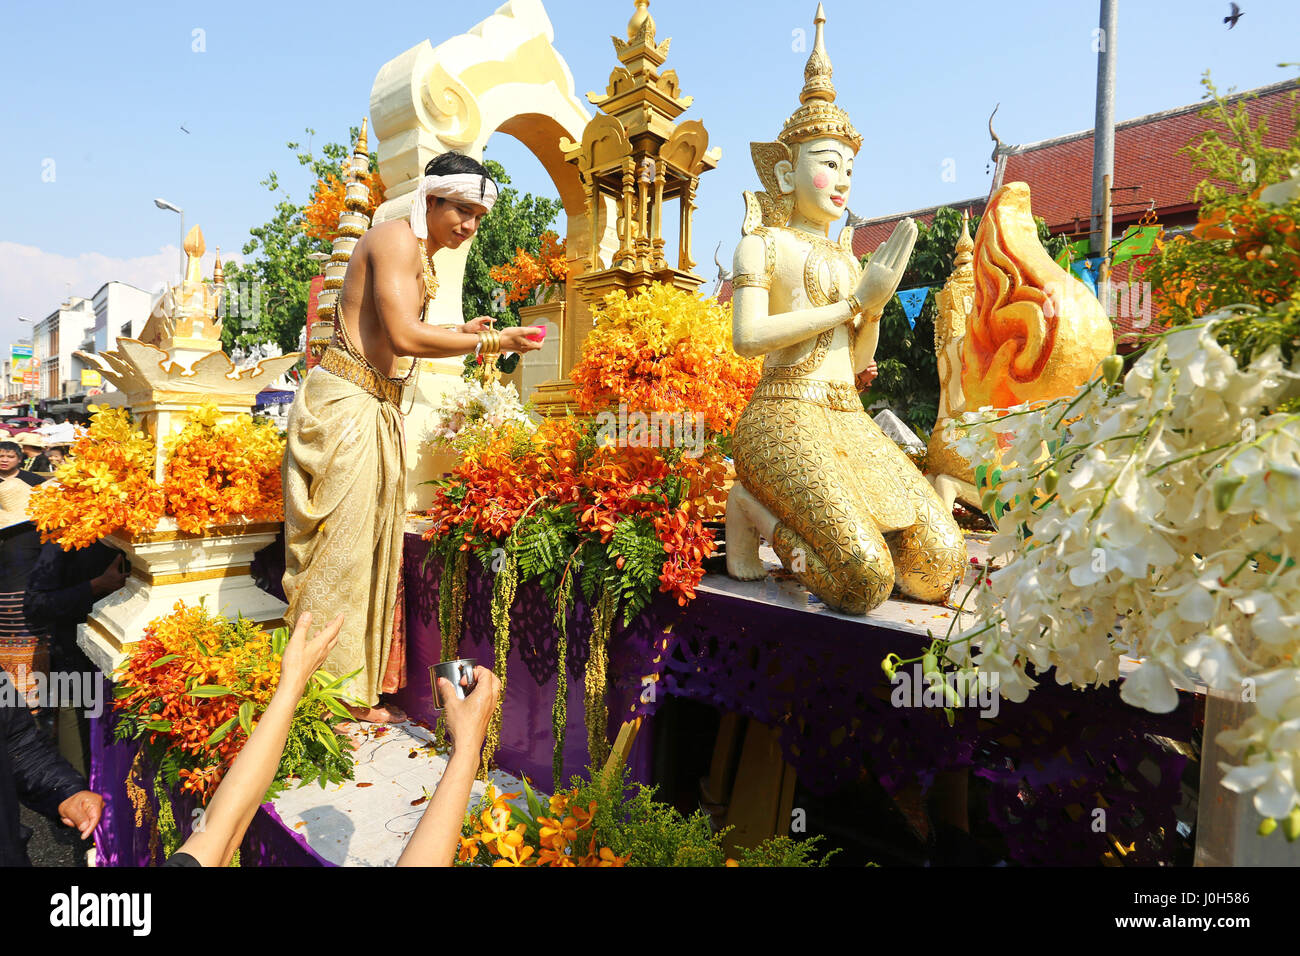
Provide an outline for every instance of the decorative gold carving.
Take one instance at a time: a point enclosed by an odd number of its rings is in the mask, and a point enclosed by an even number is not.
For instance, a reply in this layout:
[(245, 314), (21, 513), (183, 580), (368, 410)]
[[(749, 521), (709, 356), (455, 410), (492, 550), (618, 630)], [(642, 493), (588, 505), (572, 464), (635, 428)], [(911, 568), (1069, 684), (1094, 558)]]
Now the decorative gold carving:
[(778, 142), (751, 143), (751, 157), (764, 191), (753, 194), (762, 209), (762, 224), (769, 226), (786, 226), (794, 209), (795, 198), (793, 194), (781, 194), (774, 168), (779, 161), (793, 162), (793, 154), (788, 144)]
[(758, 287), (766, 290), (771, 288), (771, 277), (764, 275), (740, 273), (736, 273), (732, 279), (732, 283), (733, 289), (738, 289), (752, 287)]
[(844, 382), (821, 381), (798, 378), (788, 378), (784, 375), (775, 374), (764, 376), (755, 390), (751, 400), (785, 399), (807, 402), (840, 411), (852, 412), (862, 408), (861, 398), (853, 386)]

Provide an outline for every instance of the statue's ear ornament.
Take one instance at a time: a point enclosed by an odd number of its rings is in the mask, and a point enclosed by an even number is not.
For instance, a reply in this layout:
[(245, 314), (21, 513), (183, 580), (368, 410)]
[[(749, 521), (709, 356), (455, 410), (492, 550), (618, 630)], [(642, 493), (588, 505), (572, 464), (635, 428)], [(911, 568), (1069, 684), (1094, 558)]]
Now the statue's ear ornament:
[(761, 220), (752, 225), (785, 226), (793, 213), (795, 198), (793, 194), (782, 194), (775, 170), (776, 165), (783, 160), (793, 165), (794, 157), (790, 147), (779, 141), (761, 143), (751, 143), (751, 154), (754, 166), (764, 190), (757, 193), (746, 193), (747, 213), (743, 229), (747, 235), (750, 231), (751, 202), (757, 203)]

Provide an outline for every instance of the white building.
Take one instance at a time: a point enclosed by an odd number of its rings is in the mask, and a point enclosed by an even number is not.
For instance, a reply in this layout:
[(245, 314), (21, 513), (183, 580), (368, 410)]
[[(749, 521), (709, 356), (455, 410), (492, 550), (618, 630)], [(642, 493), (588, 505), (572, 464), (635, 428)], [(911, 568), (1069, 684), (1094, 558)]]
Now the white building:
[(35, 395), (38, 400), (56, 400), (81, 393), (80, 371), (84, 364), (73, 358), (73, 353), (84, 346), (88, 337), (92, 337), (95, 318), (93, 302), (89, 299), (73, 296), (65, 304), (35, 325), (33, 333), (34, 357), (39, 363), (40, 382)]
[(111, 281), (101, 287), (93, 297), (95, 320), (93, 328), (93, 343), (81, 350), (89, 352), (104, 352), (115, 348), (118, 337), (138, 337), (150, 313), (153, 295), (123, 282)]

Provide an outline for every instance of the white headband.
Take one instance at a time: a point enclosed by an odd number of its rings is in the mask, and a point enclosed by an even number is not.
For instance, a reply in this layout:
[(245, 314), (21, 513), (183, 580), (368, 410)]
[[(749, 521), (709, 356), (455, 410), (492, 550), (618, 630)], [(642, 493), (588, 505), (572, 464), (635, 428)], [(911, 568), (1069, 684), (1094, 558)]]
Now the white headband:
[(413, 197), (410, 215), (410, 225), (415, 236), (422, 240), (427, 238), (426, 210), (428, 197), (433, 196), (485, 207), (490, 212), (498, 197), (496, 185), (491, 179), (478, 174), (463, 174), (427, 175), (421, 179)]

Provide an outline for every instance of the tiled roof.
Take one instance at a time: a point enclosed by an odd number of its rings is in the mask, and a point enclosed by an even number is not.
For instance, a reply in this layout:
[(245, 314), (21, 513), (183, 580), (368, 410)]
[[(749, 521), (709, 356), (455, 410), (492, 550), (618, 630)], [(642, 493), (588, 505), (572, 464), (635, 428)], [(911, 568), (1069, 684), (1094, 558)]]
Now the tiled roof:
[[(1138, 219), (1153, 201), (1161, 218), (1194, 210), (1192, 191), (1205, 174), (1193, 170), (1189, 157), (1179, 152), (1190, 140), (1216, 125), (1202, 114), (1206, 103), (1198, 103), (1115, 124), (1115, 170), (1113, 182), (1114, 219), (1117, 224)], [(1092, 129), (1028, 145), (1011, 147), (1006, 155), (1003, 182), (1023, 181), (1030, 185), (1034, 214), (1044, 219), (1052, 233), (1086, 231), (1091, 212), (1093, 133)], [(1254, 123), (1265, 117), (1269, 128), (1266, 145), (1280, 147), (1294, 134), (1289, 96), (1300, 87), (1300, 82), (1289, 81), (1231, 97), (1229, 101), (1255, 95), (1244, 104)]]

